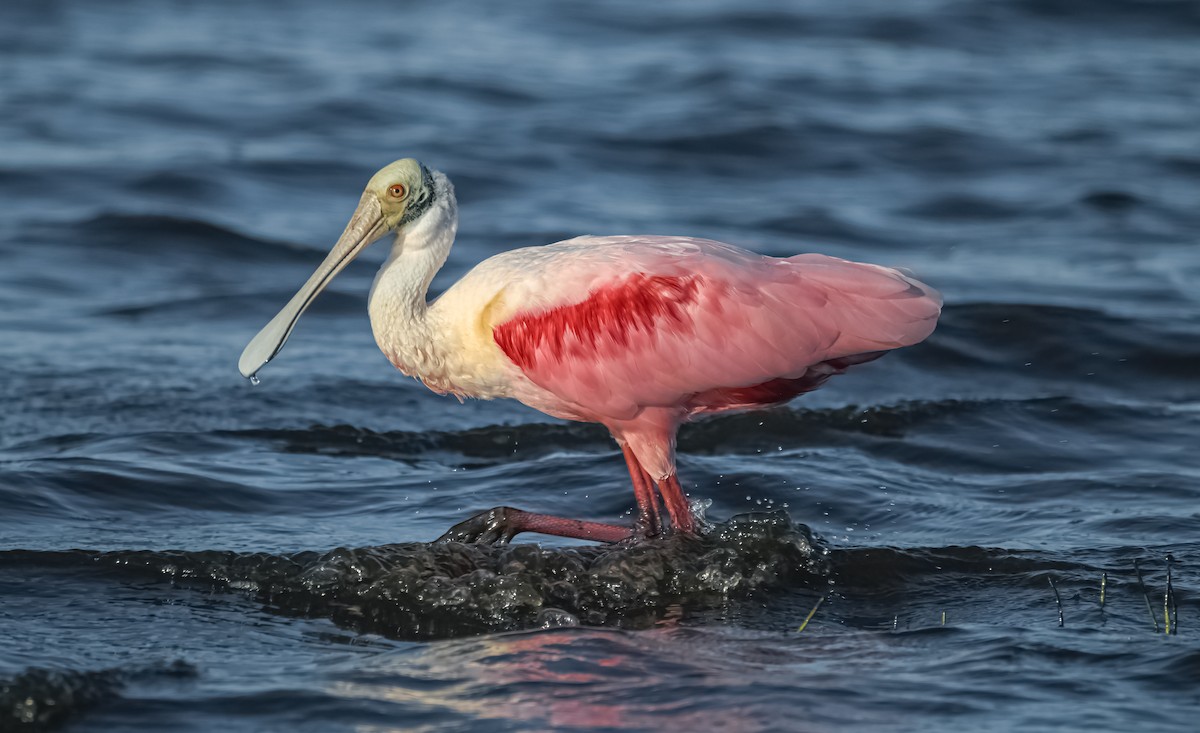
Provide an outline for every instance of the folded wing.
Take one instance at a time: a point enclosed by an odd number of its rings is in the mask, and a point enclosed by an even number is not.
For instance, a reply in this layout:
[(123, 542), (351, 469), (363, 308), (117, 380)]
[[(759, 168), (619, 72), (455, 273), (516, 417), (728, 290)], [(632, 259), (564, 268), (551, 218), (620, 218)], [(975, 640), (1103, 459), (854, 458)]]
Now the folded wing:
[(783, 259), (765, 257), (709, 240), (661, 237), (582, 238), (548, 248), (511, 298), (522, 307), (492, 327), (493, 340), (533, 383), (601, 418), (629, 419), (648, 406), (675, 406), (698, 412), (781, 402), (816, 386), (845, 367), (877, 357), (888, 350), (918, 343), (934, 330), (942, 298), (929, 287), (893, 269), (810, 254)]

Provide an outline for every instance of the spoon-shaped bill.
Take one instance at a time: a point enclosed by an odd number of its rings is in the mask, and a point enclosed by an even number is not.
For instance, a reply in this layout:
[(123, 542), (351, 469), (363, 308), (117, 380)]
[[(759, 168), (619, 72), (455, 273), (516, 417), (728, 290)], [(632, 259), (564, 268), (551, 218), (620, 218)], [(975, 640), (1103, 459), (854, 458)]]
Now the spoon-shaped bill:
[(282, 349), (299, 318), (315, 298), (338, 273), (366, 247), (388, 232), (379, 199), (368, 191), (362, 197), (357, 208), (334, 247), (309, 279), (283, 308), (247, 345), (240, 357), (238, 367), (244, 377), (251, 378)]

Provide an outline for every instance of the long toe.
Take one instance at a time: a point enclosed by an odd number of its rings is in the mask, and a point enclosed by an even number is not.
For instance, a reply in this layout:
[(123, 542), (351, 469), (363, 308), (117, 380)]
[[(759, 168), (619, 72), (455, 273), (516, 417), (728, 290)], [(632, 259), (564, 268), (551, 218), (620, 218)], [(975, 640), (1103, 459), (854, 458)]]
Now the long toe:
[(454, 525), (434, 542), (451, 542), (493, 544), (507, 544), (521, 529), (515, 519), (520, 511), (510, 507), (500, 506), (482, 512)]
[(453, 541), (471, 543), (506, 544), (516, 535), (523, 532), (530, 532), (597, 542), (614, 543), (629, 539), (634, 534), (630, 528), (615, 525), (560, 517), (524, 511), (510, 507), (496, 507), (457, 524), (439, 538), (438, 542)]

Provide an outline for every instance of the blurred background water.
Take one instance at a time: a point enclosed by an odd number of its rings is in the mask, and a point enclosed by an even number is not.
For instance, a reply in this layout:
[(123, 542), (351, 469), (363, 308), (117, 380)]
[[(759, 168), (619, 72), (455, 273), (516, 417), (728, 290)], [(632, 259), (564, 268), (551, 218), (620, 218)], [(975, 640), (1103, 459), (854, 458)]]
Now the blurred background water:
[[(0, 12), (0, 730), (708, 730), (1194, 730), (1200, 676), (1195, 561), (1200, 544), (1200, 251), (1200, 5), (1186, 0), (557, 3), (83, 2), (10, 0)], [(652, 233), (713, 237), (778, 256), (807, 250), (908, 268), (946, 295), (943, 322), (929, 342), (860, 368), (782, 410), (707, 420), (681, 433), (681, 477), (720, 529), (701, 546), (666, 542), (630, 553), (543, 540), (543, 549), (432, 548), (422, 544), (469, 514), (495, 505), (626, 522), (633, 498), (618, 451), (600, 428), (562, 424), (517, 405), (442, 399), (393, 371), (371, 340), (364, 299), (385, 246), (349, 268), (317, 303), (257, 388), (236, 374), (239, 350), (298, 287), (336, 237), (374, 169), (404, 155), (418, 157), (456, 182), (461, 209), (458, 244), (433, 289), (439, 291), (491, 253), (583, 234)]]

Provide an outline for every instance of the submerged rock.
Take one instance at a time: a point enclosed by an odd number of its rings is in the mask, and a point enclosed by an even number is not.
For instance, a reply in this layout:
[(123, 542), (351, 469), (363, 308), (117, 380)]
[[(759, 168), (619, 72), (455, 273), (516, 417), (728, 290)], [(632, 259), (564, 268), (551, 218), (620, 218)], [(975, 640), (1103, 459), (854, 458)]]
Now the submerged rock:
[(65, 722), (96, 706), (118, 697), (121, 689), (129, 682), (152, 677), (195, 677), (196, 669), (182, 660), (174, 663), (99, 670), (53, 670), (38, 668), (30, 668), (10, 677), (0, 679), (0, 731), (31, 733), (56, 729)]
[(439, 637), (515, 629), (578, 625), (640, 626), (650, 623), (670, 607), (709, 608), (771, 588), (822, 579), (827, 571), (825, 554), (805, 527), (793, 524), (784, 512), (739, 515), (699, 537), (671, 537), (626, 545), (549, 548), (534, 544), (490, 545), (456, 543), (412, 543), (283, 555), (218, 552), (116, 552), (99, 555), (96, 560), (125, 567), (142, 568), (188, 583), (207, 583), (228, 590), (252, 593), (272, 610), (291, 615), (328, 618), (345, 627), (405, 639)]

